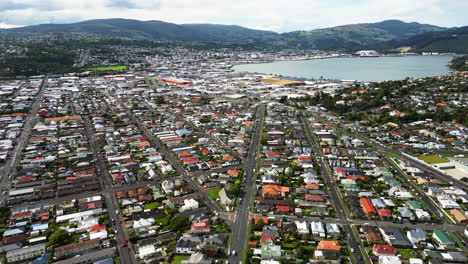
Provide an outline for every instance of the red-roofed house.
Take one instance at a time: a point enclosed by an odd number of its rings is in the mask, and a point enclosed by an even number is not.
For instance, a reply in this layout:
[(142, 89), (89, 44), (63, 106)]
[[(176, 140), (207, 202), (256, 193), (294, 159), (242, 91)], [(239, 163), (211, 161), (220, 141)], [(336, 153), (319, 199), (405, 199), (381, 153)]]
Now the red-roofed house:
[(360, 201), (362, 207), (365, 214), (369, 216), (375, 216), (377, 212), (376, 211), (370, 200), (366, 198), (361, 198)]
[(274, 235), (270, 234), (264, 234), (266, 235), (262, 235), (260, 239), (260, 243), (263, 244), (267, 244), (274, 243), (276, 241), (276, 237)]
[(373, 253), (378, 256), (392, 256), (396, 255), (396, 249), (389, 245), (377, 244), (373, 246)]
[(203, 222), (198, 222), (192, 223), (191, 228), (191, 232), (194, 233), (206, 233), (210, 232), (211, 228), (210, 227), (209, 221), (201, 221)]
[(281, 212), (290, 212), (292, 209), (292, 207), (285, 205), (278, 205), (276, 206), (276, 210), (277, 210)]

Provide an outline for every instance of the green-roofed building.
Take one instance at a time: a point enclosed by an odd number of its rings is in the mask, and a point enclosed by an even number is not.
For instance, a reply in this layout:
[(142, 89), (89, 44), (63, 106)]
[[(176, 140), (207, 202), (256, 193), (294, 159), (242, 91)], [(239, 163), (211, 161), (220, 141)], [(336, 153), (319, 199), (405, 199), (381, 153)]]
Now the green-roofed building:
[(436, 251), (422, 251), (425, 253), (423, 253), (427, 258), (432, 259), (442, 259), (442, 256), (440, 252)]
[(368, 156), (355, 156), (354, 159), (363, 160), (378, 160), (379, 158), (380, 157)]
[(343, 184), (343, 188), (347, 191), (356, 191), (354, 192), (360, 191), (360, 187), (358, 185), (354, 184)]
[(311, 215), (328, 216), (329, 214), (329, 212), (327, 208), (323, 207), (314, 207), (310, 209), (310, 213)]
[(423, 209), (422, 206), (419, 201), (415, 200), (411, 200), (407, 202), (407, 203), (410, 208), (414, 210), (417, 209)]
[(282, 254), (281, 253), (281, 246), (277, 245), (275, 245), (263, 244), (261, 247), (261, 254), (262, 258), (280, 258)]
[(402, 183), (396, 180), (391, 180), (387, 182), (388, 184), (389, 185), (393, 187), (401, 187), (402, 185)]
[(455, 242), (453, 238), (443, 230), (434, 230), (433, 234), (433, 238), (436, 239), (439, 244), (440, 245), (444, 247), (451, 247), (455, 245)]

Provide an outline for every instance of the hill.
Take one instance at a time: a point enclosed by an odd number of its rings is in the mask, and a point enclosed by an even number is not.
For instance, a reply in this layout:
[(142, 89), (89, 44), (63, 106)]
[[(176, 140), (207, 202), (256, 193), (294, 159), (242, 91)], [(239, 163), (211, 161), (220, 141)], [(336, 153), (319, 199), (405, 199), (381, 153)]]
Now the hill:
[(6, 31), (27, 34), (73, 33), (88, 34), (109, 37), (118, 37), (134, 39), (169, 40), (202, 41), (228, 41), (237, 40), (254, 39), (258, 36), (277, 33), (267, 31), (255, 30), (237, 26), (202, 24), (189, 24), (181, 25), (154, 20), (150, 21), (143, 21), (128, 19), (98, 19), (69, 24), (44, 24), (11, 29)]
[(381, 43), (375, 44), (375, 48), (383, 50), (396, 49), (402, 47), (410, 47), (412, 51), (421, 52), (441, 52), (464, 53), (464, 54), (468, 53), (468, 26), (463, 27), (434, 32), (428, 32), (404, 39), (396, 39)]
[(288, 48), (298, 48), (307, 49), (314, 48), (324, 50), (342, 50), (351, 52), (363, 49), (374, 49), (382, 51), (387, 51), (401, 47), (409, 47), (414, 51), (426, 51), (447, 52), (468, 53), (468, 27), (447, 29), (442, 27), (414, 22), (409, 23), (397, 20), (388, 20), (376, 23), (366, 23), (346, 25), (306, 31), (296, 31), (279, 34), (275, 32), (258, 30), (232, 25), (202, 24), (177, 24), (154, 20), (148, 21), (143, 21), (128, 19), (98, 19), (68, 24), (44, 24), (4, 30), (0, 30), (0, 38), (7, 35), (50, 34), (67, 34), (71, 33), (113, 38), (125, 38), (139, 40), (163, 40), (217, 42), (225, 46), (227, 42), (236, 43), (249, 43), (254, 47), (267, 47), (276, 46)]
[(282, 34), (289, 41), (304, 47), (313, 47), (324, 50), (333, 50), (342, 49), (354, 51), (367, 48), (373, 43), (393, 40), (417, 35), (428, 32), (433, 32), (445, 30), (445, 28), (424, 24), (420, 24), (415, 22), (409, 23), (397, 20), (388, 20), (377, 23), (372, 23), (354, 24), (314, 30), (306, 31), (299, 31)]

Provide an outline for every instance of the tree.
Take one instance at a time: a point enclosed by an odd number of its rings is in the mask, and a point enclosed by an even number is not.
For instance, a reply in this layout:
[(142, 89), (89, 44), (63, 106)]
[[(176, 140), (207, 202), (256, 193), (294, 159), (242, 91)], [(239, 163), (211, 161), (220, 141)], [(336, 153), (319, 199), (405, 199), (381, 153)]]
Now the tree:
[(304, 257), (305, 251), (303, 247), (301, 246), (299, 246), (296, 250), (296, 252), (297, 258), (301, 258), (302, 259)]
[(71, 242), (71, 237), (69, 233), (65, 230), (61, 229), (57, 229), (49, 236), (48, 240), (49, 244), (56, 247), (60, 246), (65, 245)]
[(188, 217), (187, 216), (179, 215), (174, 217), (173, 217), (170, 222), (171, 224), (171, 229), (176, 230), (181, 230), (185, 229), (190, 225), (190, 221)]

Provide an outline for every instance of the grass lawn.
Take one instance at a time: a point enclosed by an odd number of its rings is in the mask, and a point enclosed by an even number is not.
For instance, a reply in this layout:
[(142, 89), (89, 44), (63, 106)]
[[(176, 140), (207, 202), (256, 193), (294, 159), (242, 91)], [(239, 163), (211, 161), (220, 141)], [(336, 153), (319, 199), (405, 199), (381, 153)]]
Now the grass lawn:
[(440, 157), (433, 155), (428, 155), (424, 156), (421, 156), (417, 158), (426, 162), (426, 163), (433, 164), (440, 163), (444, 163), (448, 162), (448, 161)]
[(179, 264), (184, 260), (188, 259), (188, 256), (175, 255), (173, 261), (172, 259), (172, 264)]
[(150, 202), (152, 203), (148, 203), (144, 205), (144, 210), (153, 210), (159, 207), (160, 206), (162, 205), (158, 202)]
[(229, 230), (227, 225), (225, 224), (220, 224), (222, 225), (217, 225), (215, 228), (215, 232), (228, 232)]
[(106, 67), (90, 68), (86, 70), (95, 71), (123, 71), (128, 69), (128, 66), (111, 66), (110, 67)]
[(160, 224), (163, 225), (169, 225), (170, 220), (170, 216), (166, 216), (159, 218), (155, 219), (155, 222)]
[(417, 253), (412, 249), (400, 249), (397, 251), (401, 254), (402, 258), (406, 259), (413, 258), (417, 257)]
[(207, 190), (207, 194), (214, 200), (217, 200), (215, 199), (219, 198), (219, 194), (218, 194), (221, 189), (221, 187), (216, 187), (218, 188), (212, 188), (214, 189)]

